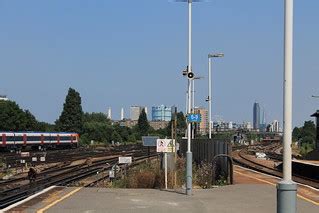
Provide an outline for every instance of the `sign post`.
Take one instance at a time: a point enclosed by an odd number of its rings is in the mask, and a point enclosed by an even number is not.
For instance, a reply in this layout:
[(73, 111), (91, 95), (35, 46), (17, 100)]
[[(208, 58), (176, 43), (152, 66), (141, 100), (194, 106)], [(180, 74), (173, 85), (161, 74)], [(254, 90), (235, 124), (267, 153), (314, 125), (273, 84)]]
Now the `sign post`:
[(157, 139), (157, 152), (161, 152), (164, 153), (164, 157), (165, 181), (165, 189), (167, 189), (168, 188), (167, 183), (168, 182), (167, 179), (168, 174), (167, 163), (167, 153), (170, 152), (175, 152), (175, 140), (171, 139)]

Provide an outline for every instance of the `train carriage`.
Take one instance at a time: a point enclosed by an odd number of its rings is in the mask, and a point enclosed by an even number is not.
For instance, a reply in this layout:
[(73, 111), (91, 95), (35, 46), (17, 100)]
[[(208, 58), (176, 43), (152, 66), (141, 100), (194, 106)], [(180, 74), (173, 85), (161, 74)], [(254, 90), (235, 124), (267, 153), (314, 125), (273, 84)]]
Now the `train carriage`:
[(9, 147), (11, 147), (9, 148), (14, 147), (14, 133), (4, 132), (0, 132), (1, 140), (1, 144), (2, 144), (1, 148)]
[(38, 132), (0, 132), (0, 137), (1, 149), (7, 149), (11, 150), (16, 149), (24, 149), (28, 147), (41, 149), (43, 148), (74, 147), (78, 146), (78, 133), (70, 133), (64, 132), (60, 133)]

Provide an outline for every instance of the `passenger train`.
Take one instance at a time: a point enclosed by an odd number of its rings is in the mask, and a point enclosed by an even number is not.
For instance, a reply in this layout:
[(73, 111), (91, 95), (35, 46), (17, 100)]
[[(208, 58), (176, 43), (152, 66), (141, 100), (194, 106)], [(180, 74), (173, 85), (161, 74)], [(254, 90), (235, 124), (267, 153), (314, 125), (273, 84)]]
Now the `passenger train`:
[(53, 148), (68, 147), (73, 148), (78, 147), (79, 137), (78, 133), (57, 132), (53, 133), (47, 132), (0, 132), (0, 149), (15, 150), (24, 149), (29, 147), (34, 149)]

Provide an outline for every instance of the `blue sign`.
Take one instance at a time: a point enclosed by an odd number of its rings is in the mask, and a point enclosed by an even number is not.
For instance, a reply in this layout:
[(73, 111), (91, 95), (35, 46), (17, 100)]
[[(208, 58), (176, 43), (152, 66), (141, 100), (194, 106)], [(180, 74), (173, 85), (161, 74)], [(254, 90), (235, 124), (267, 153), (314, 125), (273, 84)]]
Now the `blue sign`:
[(187, 122), (191, 122), (192, 124), (192, 122), (199, 123), (201, 122), (201, 114), (188, 114), (187, 117)]

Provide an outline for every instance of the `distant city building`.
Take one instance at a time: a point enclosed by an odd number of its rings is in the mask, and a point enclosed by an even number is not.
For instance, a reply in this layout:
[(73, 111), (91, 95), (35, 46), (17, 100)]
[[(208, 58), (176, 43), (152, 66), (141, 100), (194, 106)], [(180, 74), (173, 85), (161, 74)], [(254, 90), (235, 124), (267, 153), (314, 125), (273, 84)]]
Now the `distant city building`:
[(107, 118), (111, 120), (112, 119), (112, 115), (111, 108), (110, 106), (107, 113)]
[(277, 133), (282, 132), (279, 130), (281, 130), (280, 128), (279, 121), (275, 120), (273, 122), (267, 125), (266, 131), (269, 132)]
[(196, 107), (195, 106), (194, 112), (196, 113), (200, 113), (201, 115), (201, 121), (198, 125), (197, 123), (196, 129), (197, 133), (202, 134), (200, 135), (204, 135), (208, 133), (209, 127), (208, 110), (206, 108)]
[(172, 107), (169, 107), (162, 105), (158, 106), (153, 106), (152, 109), (152, 121), (170, 121), (172, 117)]
[(147, 114), (147, 107), (139, 106), (131, 106), (130, 109), (130, 117), (132, 121), (137, 121), (139, 117), (142, 112), (143, 108), (144, 109), (146, 114)]
[(260, 127), (260, 108), (259, 103), (255, 102), (253, 106), (253, 129), (258, 130)]
[(233, 122), (229, 122), (228, 125), (228, 129), (233, 129)]
[(252, 126), (250, 122), (244, 122), (243, 125), (243, 129), (250, 130), (252, 130)]
[(266, 116), (264, 108), (262, 111), (262, 115), (259, 126), (259, 131), (261, 132), (265, 132), (267, 128), (266, 120)]
[(124, 120), (124, 108), (121, 108), (120, 120)]
[(274, 120), (272, 124), (274, 129), (274, 132), (279, 132), (280, 130), (279, 121), (275, 120)]
[(168, 126), (169, 122), (170, 121), (150, 121), (149, 123), (151, 127), (155, 130), (164, 129)]
[(132, 128), (133, 127), (136, 125), (137, 125), (138, 121), (136, 120), (132, 121), (134, 120), (127, 119), (125, 119), (121, 121), (117, 121), (120, 125), (120, 126)]
[(0, 95), (0, 100), (6, 101), (10, 100), (6, 97), (8, 96), (2, 95)]

